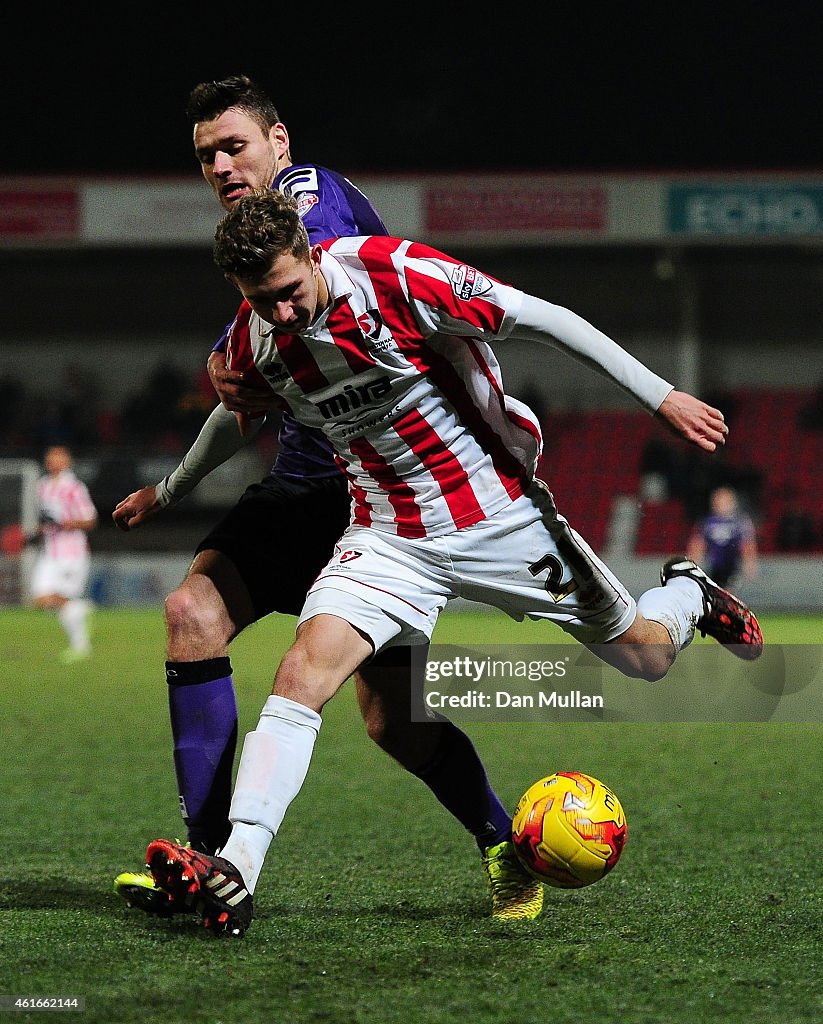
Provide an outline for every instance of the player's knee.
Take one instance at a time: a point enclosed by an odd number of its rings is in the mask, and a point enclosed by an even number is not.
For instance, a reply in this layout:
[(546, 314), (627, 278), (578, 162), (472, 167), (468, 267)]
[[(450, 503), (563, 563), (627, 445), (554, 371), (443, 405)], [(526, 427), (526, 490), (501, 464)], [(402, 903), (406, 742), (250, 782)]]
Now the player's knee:
[(217, 602), (208, 600), (194, 588), (184, 584), (168, 595), (164, 603), (164, 614), (169, 636), (205, 636), (213, 639), (222, 633), (225, 616)]
[(650, 682), (656, 682), (661, 680), (666, 676), (674, 661), (675, 655), (674, 647), (669, 647), (658, 644), (639, 646), (636, 651), (637, 657), (634, 667), (636, 671), (627, 673), (634, 678), (638, 678)]
[(277, 670), (274, 683), (274, 693), (310, 707), (319, 713), (344, 680), (338, 678), (337, 674), (318, 662), (311, 651), (296, 643), (284, 656)]

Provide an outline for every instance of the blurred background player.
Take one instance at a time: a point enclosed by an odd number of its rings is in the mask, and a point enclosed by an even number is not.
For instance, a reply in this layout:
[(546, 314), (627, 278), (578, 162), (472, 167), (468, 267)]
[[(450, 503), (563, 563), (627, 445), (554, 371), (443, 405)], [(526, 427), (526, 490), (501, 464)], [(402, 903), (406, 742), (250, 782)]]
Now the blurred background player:
[(35, 607), (55, 612), (70, 644), (60, 658), (67, 663), (83, 659), (91, 653), (88, 620), (91, 604), (84, 596), (90, 570), (90, 547), (87, 534), (97, 526), (97, 511), (86, 486), (74, 473), (72, 454), (66, 446), (57, 445), (47, 448), (44, 457), (45, 474), (38, 481), (39, 527), (37, 537), (40, 548), (33, 570), (30, 591)]
[[(166, 598), (167, 658), (166, 668), (178, 790), (191, 846), (206, 853), (220, 849), (231, 831), (228, 816), (237, 732), (237, 710), (228, 646), (244, 628), (273, 612), (298, 615), (310, 585), (332, 554), (334, 545), (349, 524), (351, 509), (348, 485), (324, 436), (283, 414), (279, 434), (279, 454), (269, 477), (245, 490), (237, 504), (199, 545), (185, 581)], [(494, 917), (535, 917), (542, 907), (542, 887), (522, 870), (511, 846), (511, 818), (489, 783), (484, 767), (469, 737), (449, 721), (411, 721), (411, 655), (408, 648), (398, 648), (374, 659), (355, 675), (355, 687), (369, 737), (422, 781), (475, 838), (491, 892)], [(253, 188), (272, 188), (294, 197), (312, 243), (338, 235), (389, 234), (369, 200), (342, 175), (314, 164), (293, 164), (288, 132), (271, 100), (246, 76), (237, 76), (198, 84), (191, 92), (187, 106), (195, 152), (205, 179), (226, 211)], [(206, 472), (191, 476), (185, 456), (181, 467), (163, 481), (135, 492), (119, 503), (112, 517), (121, 529), (129, 530), (191, 490)], [(263, 398), (225, 368), (225, 334), (209, 359), (209, 372), (219, 396), (231, 408), (253, 414), (272, 409), (272, 394), (266, 387)], [(153, 914), (189, 909), (171, 906), (147, 874), (124, 872), (115, 881), (115, 890), (129, 902)]]
[(750, 516), (740, 509), (736, 492), (731, 487), (723, 486), (715, 489), (710, 496), (710, 513), (696, 524), (689, 538), (687, 546), (687, 556), (705, 567), (707, 573), (720, 586), (726, 588), (740, 570), (747, 579), (755, 579), (758, 568), (758, 552), (755, 526)]

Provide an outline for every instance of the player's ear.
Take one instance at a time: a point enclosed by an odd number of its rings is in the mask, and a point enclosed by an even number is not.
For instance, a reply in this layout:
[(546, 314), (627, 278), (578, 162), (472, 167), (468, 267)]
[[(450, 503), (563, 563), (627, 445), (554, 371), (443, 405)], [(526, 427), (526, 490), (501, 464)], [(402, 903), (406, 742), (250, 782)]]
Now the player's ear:
[(269, 128), (269, 140), (271, 145), (278, 157), (286, 156), (289, 153), (290, 143), (288, 132), (286, 127), (282, 122), (277, 122)]
[(318, 271), (320, 267), (322, 252), (322, 247), (319, 243), (315, 243), (310, 250), (310, 260), (313, 270)]
[(240, 285), (237, 278), (232, 274), (227, 272), (224, 275), (225, 280), (230, 284), (234, 286), (238, 291), (241, 291)]

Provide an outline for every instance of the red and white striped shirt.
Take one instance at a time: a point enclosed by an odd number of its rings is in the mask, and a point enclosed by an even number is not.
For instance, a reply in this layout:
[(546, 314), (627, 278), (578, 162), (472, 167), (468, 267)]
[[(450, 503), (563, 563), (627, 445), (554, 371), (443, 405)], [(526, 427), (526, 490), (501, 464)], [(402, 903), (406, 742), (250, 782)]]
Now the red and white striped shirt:
[(499, 365), (486, 340), (504, 339), (511, 334), (524, 294), (422, 243), (382, 236), (333, 239), (325, 243), (320, 267), (331, 297), (326, 311), (301, 335), (282, 334), (260, 319), (244, 301), (227, 337), (227, 361), (231, 368), (260, 373), (295, 418), (326, 433), (348, 478), (353, 502), (352, 522), (407, 537), (436, 536), (469, 526), (491, 515), (518, 497), (532, 476), (543, 444), (538, 423), (531, 409), (504, 394)]
[(43, 554), (50, 558), (79, 558), (88, 556), (90, 549), (86, 532), (81, 529), (62, 529), (59, 524), (70, 521), (96, 520), (97, 512), (86, 485), (70, 470), (66, 469), (55, 476), (45, 475), (38, 481), (38, 497), (40, 512), (54, 521), (43, 525)]

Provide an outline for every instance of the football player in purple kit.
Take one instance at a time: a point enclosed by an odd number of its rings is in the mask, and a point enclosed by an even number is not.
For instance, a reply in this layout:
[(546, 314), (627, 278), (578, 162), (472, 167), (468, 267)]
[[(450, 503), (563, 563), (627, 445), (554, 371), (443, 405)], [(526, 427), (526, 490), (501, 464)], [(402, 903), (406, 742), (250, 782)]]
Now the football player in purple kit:
[(755, 527), (751, 517), (740, 509), (736, 492), (731, 487), (721, 486), (713, 490), (710, 496), (710, 513), (694, 526), (687, 545), (687, 557), (706, 565), (706, 570), (720, 587), (725, 588), (741, 570), (747, 579), (755, 579), (758, 567), (758, 553)]
[[(350, 521), (351, 507), (347, 484), (323, 435), (282, 414), (277, 459), (268, 477), (248, 488), (231, 511), (199, 545), (185, 581), (166, 598), (167, 654), (166, 671), (180, 802), (192, 848), (208, 853), (219, 851), (232, 829), (228, 819), (238, 722), (228, 645), (243, 629), (274, 611), (298, 616), (309, 588)], [(499, 919), (534, 919), (542, 909), (543, 889), (520, 865), (511, 846), (511, 818), (491, 786), (481, 760), (467, 735), (448, 720), (412, 721), (412, 699), (422, 699), (422, 682), (412, 674), (411, 648), (399, 648), (377, 656), (354, 675), (357, 696), (369, 736), (406, 769), (426, 783), (438, 799), (476, 839), (492, 897), (492, 915)], [(340, 173), (309, 163), (293, 164), (288, 132), (271, 100), (246, 76), (196, 85), (187, 106), (197, 156), (205, 178), (225, 210), (253, 189), (268, 186), (294, 197), (312, 243), (336, 236), (388, 235), (385, 225), (365, 195)], [(117, 505), (112, 517), (119, 528), (129, 531), (191, 491), (217, 462), (191, 470), (185, 456), (178, 468), (162, 481), (133, 493)], [(233, 410), (255, 415), (272, 409), (271, 391), (244, 386), (241, 375), (225, 370), (224, 335), (209, 358), (209, 373), (222, 403)], [(156, 887), (150, 874), (125, 872), (115, 879), (115, 890), (132, 905), (161, 916), (190, 910)]]

